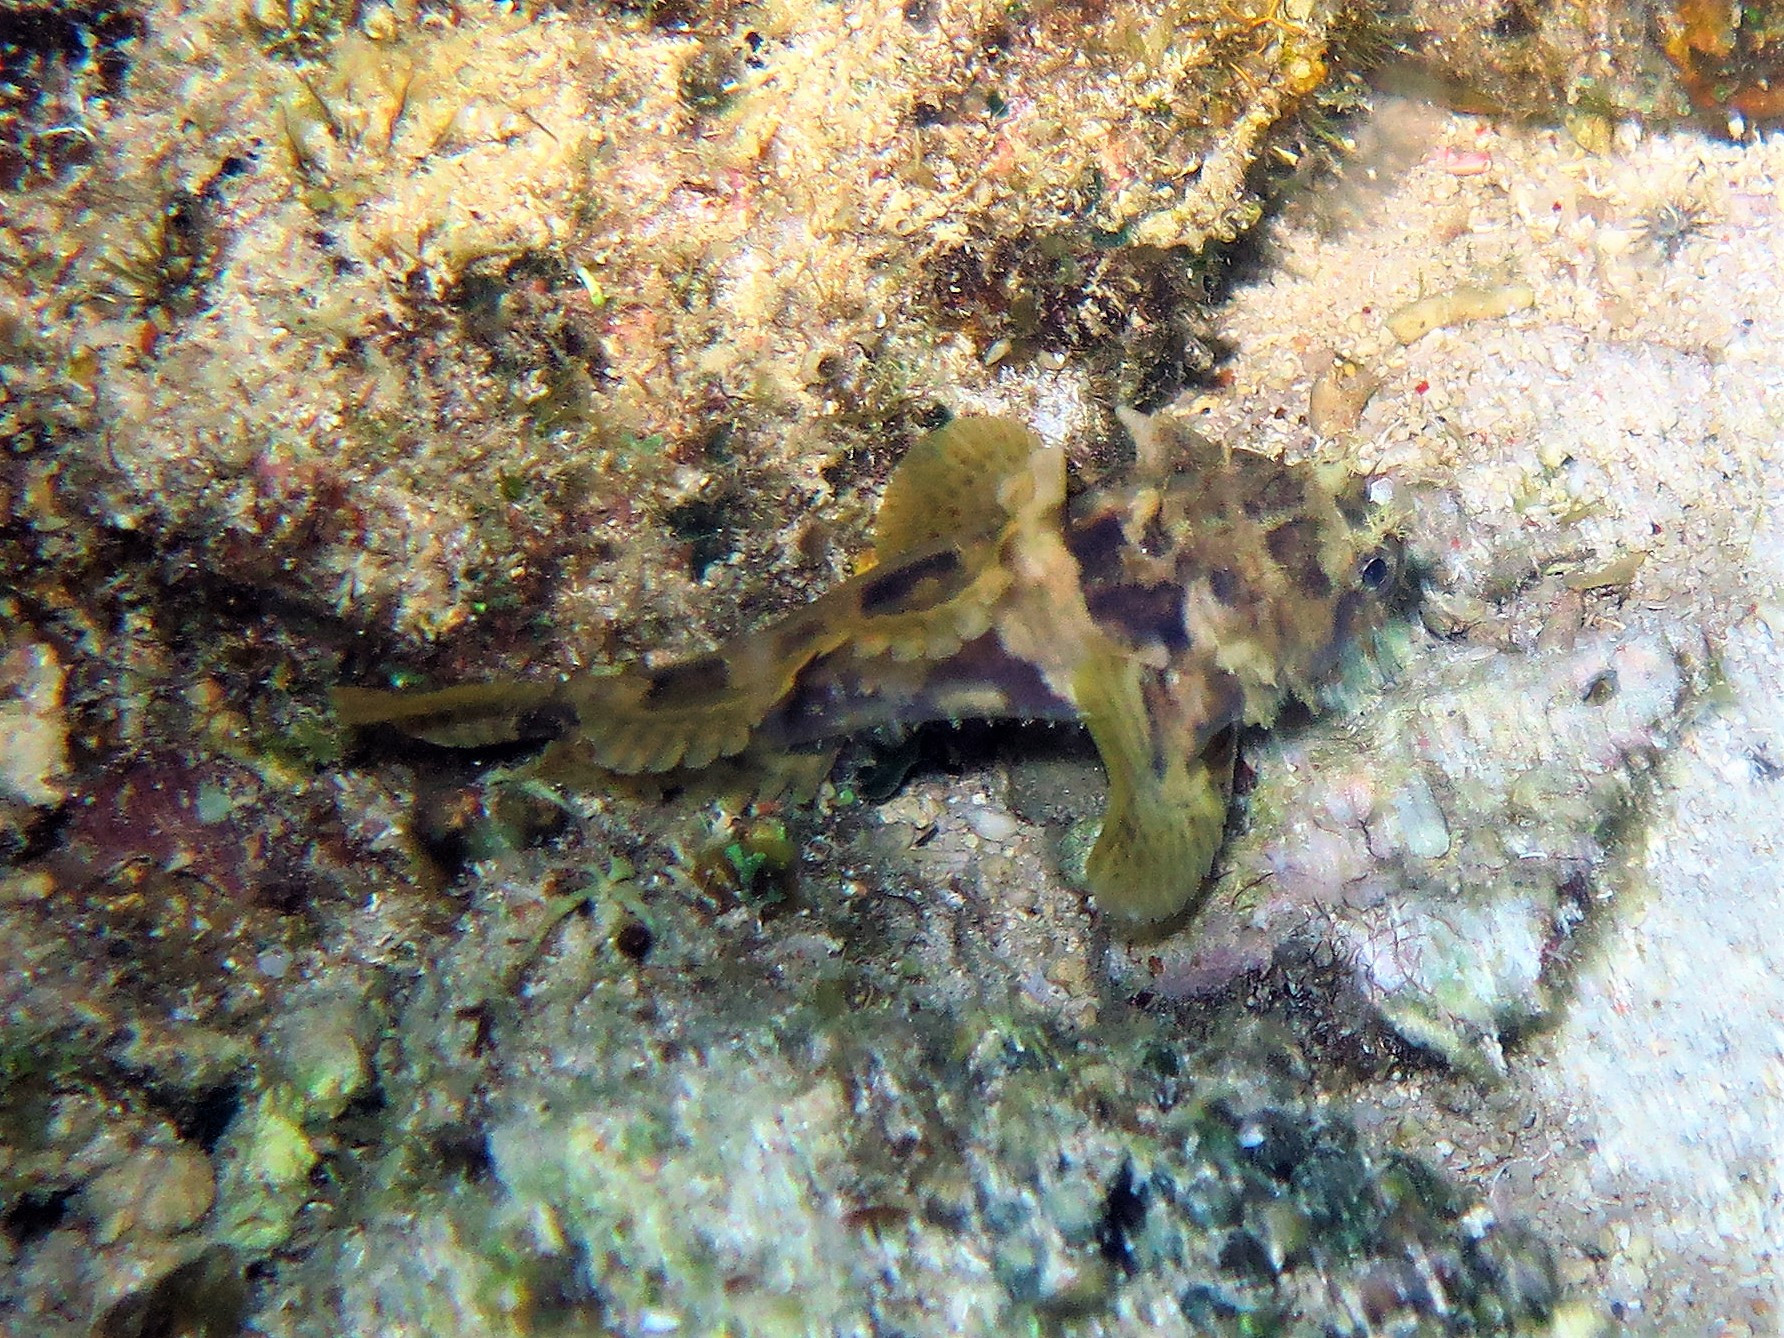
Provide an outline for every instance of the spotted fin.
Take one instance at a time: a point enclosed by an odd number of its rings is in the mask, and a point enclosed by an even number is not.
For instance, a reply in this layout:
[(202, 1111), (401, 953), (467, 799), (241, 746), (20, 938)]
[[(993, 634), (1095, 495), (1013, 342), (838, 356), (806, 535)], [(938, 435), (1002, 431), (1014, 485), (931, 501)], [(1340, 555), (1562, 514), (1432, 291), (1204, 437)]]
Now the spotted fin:
[(876, 518), (875, 547), (882, 560), (945, 542), (963, 546), (997, 535), (1005, 525), (1037, 508), (1056, 507), (1064, 501), (1064, 459), (1059, 449), (1046, 447), (1029, 428), (1012, 420), (990, 417), (961, 417), (922, 438), (909, 451), (888, 481)]
[(1109, 653), (1088, 657), (1074, 680), (1074, 696), (1108, 772), (1110, 791), (1101, 833), (1087, 861), (1086, 874), (1091, 891), (1105, 914), (1128, 921), (1155, 922), (1173, 917), (1192, 905), (1208, 873), (1221, 840), (1227, 812), (1232, 768), (1231, 755), (1216, 748), (1214, 756), (1197, 755), (1192, 737), (1171, 727), (1148, 705), (1143, 676), (1148, 671), (1134, 657)]

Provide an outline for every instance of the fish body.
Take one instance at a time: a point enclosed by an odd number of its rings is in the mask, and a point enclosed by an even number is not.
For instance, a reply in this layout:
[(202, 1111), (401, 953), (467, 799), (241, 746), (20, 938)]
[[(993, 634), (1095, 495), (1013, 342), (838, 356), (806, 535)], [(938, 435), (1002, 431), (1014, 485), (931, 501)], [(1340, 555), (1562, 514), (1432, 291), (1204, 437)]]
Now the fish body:
[(1269, 723), (1288, 697), (1312, 700), (1345, 646), (1377, 624), (1398, 564), (1358, 481), (1248, 453), (1193, 444), (1184, 470), (1067, 500), (1064, 453), (1016, 422), (963, 417), (920, 440), (892, 475), (875, 522), (876, 566), (774, 623), (678, 663), (536, 684), (470, 685), (411, 695), (340, 688), (335, 705), (344, 725), (382, 724), (435, 743), (464, 747), (559, 735), (559, 759), (600, 773), (657, 774), (703, 768), (726, 759), (797, 753), (872, 724), (978, 717), (1082, 719), (1110, 774), (1108, 810), (1086, 874), (1104, 912), (1135, 921), (1162, 921), (1190, 907), (1219, 847), (1229, 799), (1234, 726)]

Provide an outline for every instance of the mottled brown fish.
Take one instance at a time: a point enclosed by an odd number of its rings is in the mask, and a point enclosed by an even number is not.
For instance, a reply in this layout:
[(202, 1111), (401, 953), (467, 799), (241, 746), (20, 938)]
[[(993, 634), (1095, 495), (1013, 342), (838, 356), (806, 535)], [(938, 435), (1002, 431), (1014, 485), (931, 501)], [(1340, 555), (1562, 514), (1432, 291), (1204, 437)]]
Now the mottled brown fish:
[(1349, 643), (1375, 629), (1398, 571), (1396, 552), (1358, 479), (1194, 442), (1192, 466), (1167, 478), (1086, 494), (1067, 504), (1064, 454), (1016, 422), (963, 417), (918, 442), (890, 479), (875, 523), (878, 565), (775, 623), (678, 664), (536, 684), (470, 685), (411, 695), (340, 688), (337, 714), (347, 726), (383, 724), (439, 745), (472, 746), (557, 735), (556, 762), (618, 774), (664, 773), (808, 749), (868, 725), (941, 719), (1015, 717), (1084, 720), (1108, 770), (1110, 790), (1103, 826), (1087, 865), (1089, 885), (1104, 912), (1136, 921), (1159, 921), (1190, 907), (1219, 846), (1229, 800), (1234, 726), (1270, 723), (1288, 697), (1311, 701)]

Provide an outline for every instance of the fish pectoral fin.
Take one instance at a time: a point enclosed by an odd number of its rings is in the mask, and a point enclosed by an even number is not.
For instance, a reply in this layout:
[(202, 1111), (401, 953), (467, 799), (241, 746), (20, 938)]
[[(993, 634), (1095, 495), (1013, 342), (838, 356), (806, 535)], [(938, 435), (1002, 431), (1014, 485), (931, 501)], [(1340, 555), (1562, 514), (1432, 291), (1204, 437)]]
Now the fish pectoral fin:
[(1231, 751), (1216, 747), (1205, 757), (1192, 752), (1192, 741), (1161, 736), (1146, 707), (1139, 680), (1141, 667), (1135, 660), (1096, 656), (1074, 681), (1075, 696), (1108, 772), (1110, 789), (1102, 829), (1085, 867), (1089, 888), (1105, 915), (1142, 924), (1168, 919), (1194, 906), (1220, 845), (1225, 825), (1232, 772)]
[(350, 730), (383, 726), (428, 743), (451, 748), (477, 748), (524, 742), (542, 742), (557, 738), (576, 726), (574, 711), (563, 701), (559, 685), (510, 682), (469, 684), (420, 693), (393, 692), (346, 686), (333, 688), (330, 696), (338, 724)]
[(1225, 784), (1218, 770), (1192, 759), (1162, 784), (1112, 785), (1102, 831), (1085, 866), (1089, 885), (1101, 909), (1111, 917), (1143, 923), (1169, 919), (1193, 905), (1221, 843), (1226, 813)]

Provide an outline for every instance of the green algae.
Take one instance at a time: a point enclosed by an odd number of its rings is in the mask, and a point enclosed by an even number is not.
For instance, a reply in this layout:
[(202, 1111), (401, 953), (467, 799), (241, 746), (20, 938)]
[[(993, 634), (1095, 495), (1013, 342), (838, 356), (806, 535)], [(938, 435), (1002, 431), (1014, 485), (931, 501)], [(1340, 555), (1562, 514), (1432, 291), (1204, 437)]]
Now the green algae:
[(269, 1091), (239, 1119), (219, 1149), (222, 1172), (219, 1178), (218, 1238), (250, 1254), (271, 1251), (289, 1237), (295, 1216), (307, 1194), (307, 1177), (319, 1158), (316, 1147), (301, 1127), (301, 1103), (295, 1097)]

